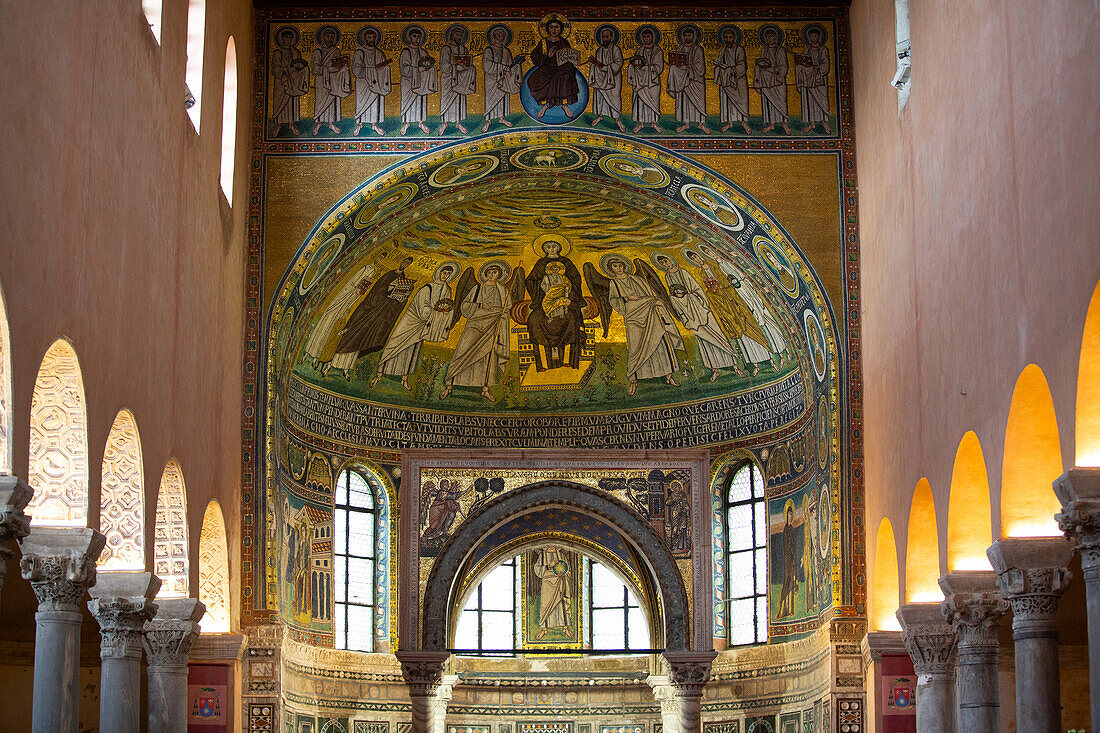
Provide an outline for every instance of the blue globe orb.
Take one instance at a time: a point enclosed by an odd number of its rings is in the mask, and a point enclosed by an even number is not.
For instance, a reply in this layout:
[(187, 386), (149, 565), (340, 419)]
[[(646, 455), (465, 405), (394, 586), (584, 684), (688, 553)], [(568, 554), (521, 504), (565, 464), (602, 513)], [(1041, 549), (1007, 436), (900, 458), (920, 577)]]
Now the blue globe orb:
[(534, 66), (525, 73), (520, 91), (521, 102), (524, 109), (531, 118), (537, 122), (549, 125), (562, 125), (571, 122), (582, 114), (586, 109), (589, 98), (589, 88), (586, 80), (579, 70), (575, 70), (575, 78), (577, 82), (578, 90), (577, 101), (568, 107), (573, 116), (568, 118), (561, 105), (549, 107), (541, 119), (537, 115), (542, 106), (533, 98), (528, 85), (528, 79), (534, 71)]

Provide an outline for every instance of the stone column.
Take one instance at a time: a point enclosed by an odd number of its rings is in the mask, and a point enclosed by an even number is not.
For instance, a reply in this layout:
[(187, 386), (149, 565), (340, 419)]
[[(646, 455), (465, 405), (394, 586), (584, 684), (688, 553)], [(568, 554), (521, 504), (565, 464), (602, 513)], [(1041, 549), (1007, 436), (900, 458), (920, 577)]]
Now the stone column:
[(654, 695), (660, 706), (663, 733), (679, 733), (679, 707), (674, 688), (671, 684), (667, 675), (649, 675), (646, 680), (647, 684), (652, 688)]
[(99, 532), (86, 528), (34, 527), (22, 543), (21, 575), (31, 583), (39, 604), (36, 620), (35, 656), (33, 678), (32, 733), (78, 733), (79, 650), (81, 621), (80, 602), (85, 591), (97, 581), (95, 563), (104, 547), (105, 539)]
[(956, 637), (952, 628), (946, 622), (939, 603), (910, 603), (900, 607), (896, 614), (903, 628), (902, 638), (917, 675), (916, 698), (916, 726), (918, 733), (956, 733), (956, 699), (955, 695)]
[(442, 685), (446, 663), (450, 656), (449, 652), (415, 651), (398, 650), (396, 655), (402, 666), (402, 674), (408, 686), (412, 710), (412, 733), (436, 733), (438, 728), (439, 709), (437, 703), (437, 696)]
[(663, 656), (667, 664), (669, 681), (673, 687), (678, 709), (678, 722), (677, 733), (701, 733), (701, 700), (704, 686), (709, 676), (711, 665), (717, 654), (712, 651), (706, 652), (665, 652)]
[(998, 576), (1002, 597), (1010, 604), (1013, 614), (1012, 626), (1015, 652), (1016, 722), (1018, 730), (1039, 733), (1062, 733), (1057, 625), (1055, 616), (1059, 599), (1069, 582), (1070, 574), (1065, 566), (1072, 557), (1072, 549), (1062, 536), (1004, 539), (994, 542), (987, 554)]
[(23, 512), (33, 495), (33, 490), (16, 476), (8, 475), (0, 475), (0, 595), (2, 595), (7, 561), (13, 554), (10, 546), (12, 540), (20, 540), (30, 532), (29, 517)]
[(144, 624), (154, 615), (157, 606), (152, 601), (161, 584), (160, 579), (150, 573), (123, 571), (100, 571), (96, 586), (88, 592), (92, 597), (88, 605), (101, 630), (100, 731), (114, 733), (140, 733), (141, 663)]
[(144, 644), (148, 665), (148, 730), (166, 733), (187, 733), (187, 692), (188, 660), (192, 646), (199, 635), (198, 623), (205, 611), (205, 606), (196, 599), (184, 598), (157, 599), (156, 615), (144, 624)]
[(955, 571), (941, 577), (939, 583), (945, 595), (940, 609), (957, 635), (957, 682), (958, 730), (967, 733), (1000, 733), (998, 677), (998, 662), (999, 646), (997, 630), (1001, 618), (1007, 609), (1007, 603), (1000, 597), (996, 574), (991, 571)]
[(1064, 509), (1056, 516), (1059, 526), (1068, 538), (1076, 539), (1076, 548), (1080, 555), (1083, 576), (1085, 583), (1088, 632), (1091, 721), (1091, 730), (1100, 732), (1100, 468), (1073, 468), (1054, 481), (1054, 490)]

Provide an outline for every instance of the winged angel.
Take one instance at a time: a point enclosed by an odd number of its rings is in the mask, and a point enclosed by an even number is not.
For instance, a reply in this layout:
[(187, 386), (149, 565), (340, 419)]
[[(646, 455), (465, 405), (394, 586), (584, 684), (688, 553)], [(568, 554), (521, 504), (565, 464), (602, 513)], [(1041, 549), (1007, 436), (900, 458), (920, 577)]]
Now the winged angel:
[(503, 260), (492, 260), (481, 265), (475, 277), (473, 268), (467, 267), (460, 278), (456, 291), (455, 301), (460, 306), (453, 311), (452, 329), (463, 315), (467, 320), (450, 360), (445, 387), (440, 396), (441, 401), (447, 399), (455, 386), (481, 387), (481, 396), (491, 402), (496, 402), (488, 388), (497, 384), (510, 357), (509, 316), (513, 304), (524, 296), (524, 269), (518, 266), (514, 271)]
[(681, 386), (673, 376), (679, 364), (678, 352), (686, 352), (684, 343), (672, 315), (675, 311), (668, 293), (655, 271), (642, 259), (634, 259), (633, 264), (626, 258), (612, 252), (601, 257), (599, 270), (590, 263), (585, 263), (583, 267), (584, 276), (590, 291), (597, 299), (603, 332), (606, 339), (612, 311), (623, 316), (627, 346), (627, 373), (629, 380), (628, 396), (633, 396), (637, 390), (638, 380), (664, 377), (666, 383), (673, 386)]

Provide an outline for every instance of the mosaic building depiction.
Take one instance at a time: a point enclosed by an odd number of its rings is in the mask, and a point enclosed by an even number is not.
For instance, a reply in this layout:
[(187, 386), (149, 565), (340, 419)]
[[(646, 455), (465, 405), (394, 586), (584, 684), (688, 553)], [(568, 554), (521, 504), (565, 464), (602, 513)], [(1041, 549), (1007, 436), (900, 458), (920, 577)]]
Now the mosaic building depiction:
[(1100, 9), (1084, 0), (986, 13), (971, 3), (911, 4), (906, 0), (544, 5), (363, 4), (350, 0), (145, 0), (97, 4), (23, 3), (0, 23), (11, 123), (6, 142), (0, 278), (0, 729), (16, 732), (223, 733), (1080, 733), (1100, 727), (1100, 553), (1100, 249), (1096, 244), (1100, 76), (1089, 62)]

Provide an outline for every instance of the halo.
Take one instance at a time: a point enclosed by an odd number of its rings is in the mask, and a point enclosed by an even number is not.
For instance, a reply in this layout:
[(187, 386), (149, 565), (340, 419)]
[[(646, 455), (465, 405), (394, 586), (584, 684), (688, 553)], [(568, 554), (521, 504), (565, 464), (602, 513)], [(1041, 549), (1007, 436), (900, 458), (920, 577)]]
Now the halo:
[(486, 31), (485, 36), (487, 43), (491, 45), (492, 41), (492, 35), (495, 30), (499, 28), (504, 29), (506, 33), (506, 39), (503, 46), (509, 46), (513, 39), (513, 33), (511, 29), (507, 24), (498, 23), (490, 26)]
[(708, 259), (716, 264), (720, 264), (720, 259), (713, 246), (705, 244), (696, 245), (698, 251), (704, 258)]
[(363, 25), (356, 33), (355, 37), (357, 45), (364, 46), (363, 35), (367, 30), (374, 30), (377, 39), (376, 46), (382, 42), (383, 36), (382, 32), (376, 27), (372, 25)]
[[(704, 262), (709, 258), (704, 257), (699, 251), (691, 247), (681, 247), (680, 253), (682, 257), (690, 262), (689, 255), (693, 255)], [(695, 263), (690, 263), (695, 267)]]
[(533, 240), (532, 247), (533, 251), (539, 259), (547, 255), (542, 249), (542, 245), (548, 241), (557, 241), (561, 246), (561, 251), (558, 257), (565, 257), (571, 250), (571, 242), (564, 235), (554, 232), (548, 232), (537, 237)]
[(615, 261), (624, 263), (626, 273), (630, 275), (634, 275), (634, 266), (630, 259), (615, 252), (609, 252), (600, 257), (599, 263), (600, 269), (607, 277), (614, 277), (610, 270), (610, 264)]
[(795, 509), (793, 498), (789, 498), (784, 502), (783, 515), (785, 520), (788, 509), (792, 512), (792, 520), (793, 518), (793, 513)]
[(695, 24), (688, 23), (679, 26), (676, 31), (676, 41), (681, 44), (683, 43), (682, 38), (684, 31), (690, 28), (694, 30), (696, 38), (695, 42), (698, 44), (702, 42), (703, 35), (701, 29)]
[(463, 32), (463, 37), (459, 44), (464, 45), (469, 41), (470, 35), (469, 29), (461, 23), (455, 23), (448, 26), (444, 32), (444, 43), (449, 43), (453, 32), (457, 28)]
[(278, 38), (287, 31), (293, 32), (293, 39), (292, 46), (296, 46), (300, 40), (300, 32), (295, 26), (286, 25), (277, 29), (273, 36), (277, 43)]
[(501, 259), (494, 259), (482, 264), (478, 271), (478, 281), (483, 282), (485, 278), (485, 270), (491, 266), (495, 266), (499, 268), (501, 273), (497, 281), (507, 282), (511, 275), (511, 266), (505, 261)]
[(321, 40), (326, 31), (331, 30), (335, 33), (335, 37), (334, 46), (338, 46), (342, 37), (341, 31), (335, 25), (325, 25), (318, 28), (315, 33), (315, 42), (319, 47), (321, 44)]
[(450, 260), (444, 262), (437, 266), (433, 272), (432, 278), (433, 282), (442, 269), (449, 266), (453, 268), (452, 275), (447, 280), (446, 282), (451, 282), (459, 275), (461, 268), (458, 262), (454, 260)]
[(810, 23), (803, 28), (801, 32), (801, 36), (806, 45), (810, 45), (807, 39), (808, 32), (811, 30), (816, 30), (820, 32), (821, 38), (821, 44), (824, 45), (828, 39), (828, 33), (824, 27), (824, 26), (819, 23)]
[(724, 24), (718, 28), (716, 35), (716, 39), (721, 47), (724, 43), (722, 38), (726, 30), (730, 30), (734, 33), (735, 39), (735, 45), (741, 45), (743, 41), (743, 32), (736, 24)]
[(650, 253), (650, 260), (656, 268), (666, 273), (669, 271), (667, 267), (661, 265), (658, 261), (659, 258), (665, 258), (677, 264), (676, 259), (672, 253), (660, 250), (656, 250)]
[(613, 37), (613, 45), (619, 44), (621, 37), (621, 32), (615, 25), (608, 23), (604, 23), (596, 28), (593, 34), (593, 38), (598, 46), (600, 43), (600, 37), (603, 29), (607, 28), (611, 29)]
[(428, 36), (426, 32), (422, 26), (418, 24), (409, 24), (401, 31), (401, 40), (405, 45), (409, 45), (408, 36), (409, 32), (413, 30), (419, 30), (424, 41), (426, 41)]
[(642, 47), (641, 36), (642, 32), (648, 29), (653, 33), (654, 39), (654, 46), (659, 46), (661, 42), (661, 31), (655, 26), (651, 24), (645, 24), (638, 27), (635, 32), (635, 39), (638, 47)]
[(761, 45), (765, 45), (764, 37), (767, 30), (774, 30), (778, 36), (778, 47), (785, 47), (785, 35), (783, 29), (774, 24), (766, 24), (761, 26), (758, 32), (758, 39)]
[(566, 17), (558, 13), (554, 12), (543, 17), (539, 22), (538, 27), (541, 37), (547, 38), (548, 34), (546, 27), (550, 21), (555, 20), (562, 25), (561, 38), (568, 38), (571, 32), (571, 23)]

